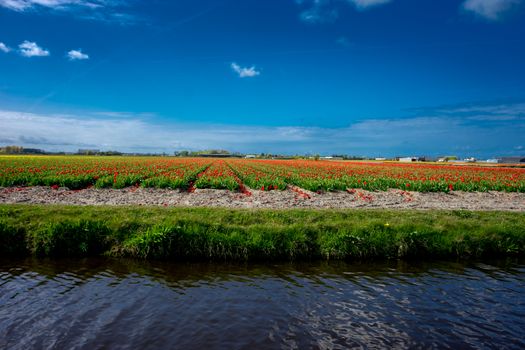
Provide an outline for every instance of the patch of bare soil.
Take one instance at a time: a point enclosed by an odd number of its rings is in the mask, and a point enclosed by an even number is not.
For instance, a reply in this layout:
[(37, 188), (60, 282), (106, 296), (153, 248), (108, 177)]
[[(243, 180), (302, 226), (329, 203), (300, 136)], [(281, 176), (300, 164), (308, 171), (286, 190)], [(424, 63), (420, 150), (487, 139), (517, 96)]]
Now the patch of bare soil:
[(65, 188), (54, 189), (47, 187), (22, 187), (18, 188), (0, 188), (0, 203), (6, 204), (11, 203), (81, 205), (128, 205), (208, 207), (249, 208), (270, 208), (275, 209), (298, 208), (363, 208), (398, 209), (451, 209), (525, 211), (525, 193), (485, 192), (467, 192), (455, 191), (448, 193), (432, 193), (410, 192), (392, 189), (384, 192), (373, 192), (357, 189), (335, 192), (316, 193), (293, 187), (283, 191), (267, 191), (251, 190), (247, 193), (232, 192), (227, 190), (197, 189), (193, 192), (159, 189), (129, 188), (119, 190), (90, 188), (81, 190), (69, 190)]

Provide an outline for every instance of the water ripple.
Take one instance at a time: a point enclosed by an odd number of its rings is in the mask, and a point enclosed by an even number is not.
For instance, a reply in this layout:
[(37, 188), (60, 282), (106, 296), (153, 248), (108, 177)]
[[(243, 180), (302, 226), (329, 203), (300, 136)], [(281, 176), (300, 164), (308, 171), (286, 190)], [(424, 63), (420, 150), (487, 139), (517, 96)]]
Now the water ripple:
[(525, 265), (518, 261), (470, 263), (444, 262), (427, 263), (395, 262), (376, 264), (321, 263), (303, 264), (253, 265), (151, 263), (120, 260), (88, 259), (79, 261), (38, 261), (0, 262), (0, 348), (18, 349), (41, 348), (46, 349), (147, 348), (302, 348), (340, 349), (368, 347), (375, 348), (524, 348), (525, 310)]

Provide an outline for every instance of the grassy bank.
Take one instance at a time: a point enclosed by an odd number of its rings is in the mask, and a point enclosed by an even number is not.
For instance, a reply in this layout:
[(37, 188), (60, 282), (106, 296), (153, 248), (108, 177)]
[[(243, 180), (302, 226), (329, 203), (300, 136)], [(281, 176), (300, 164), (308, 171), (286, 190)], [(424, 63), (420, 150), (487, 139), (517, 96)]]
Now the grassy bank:
[(152, 259), (203, 260), (274, 260), (404, 258), (456, 258), (513, 255), (525, 255), (525, 213), (497, 212), (357, 210), (237, 210), (217, 208), (76, 207), (71, 206), (0, 205), (0, 255), (73, 256), (103, 255)]

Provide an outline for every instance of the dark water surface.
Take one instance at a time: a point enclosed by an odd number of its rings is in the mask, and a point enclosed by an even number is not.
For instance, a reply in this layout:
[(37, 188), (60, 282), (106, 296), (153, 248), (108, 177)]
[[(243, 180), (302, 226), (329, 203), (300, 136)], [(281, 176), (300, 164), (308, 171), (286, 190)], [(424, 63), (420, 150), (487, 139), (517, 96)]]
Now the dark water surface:
[(447, 262), (421, 263), (396, 262), (375, 264), (323, 263), (254, 265), (151, 263), (137, 261), (98, 259), (74, 260), (29, 260), (0, 262), (0, 349), (98, 349), (102, 348), (169, 349), (207, 349), (344, 348), (364, 346), (370, 348), (525, 348), (525, 261), (515, 261), (455, 263)]

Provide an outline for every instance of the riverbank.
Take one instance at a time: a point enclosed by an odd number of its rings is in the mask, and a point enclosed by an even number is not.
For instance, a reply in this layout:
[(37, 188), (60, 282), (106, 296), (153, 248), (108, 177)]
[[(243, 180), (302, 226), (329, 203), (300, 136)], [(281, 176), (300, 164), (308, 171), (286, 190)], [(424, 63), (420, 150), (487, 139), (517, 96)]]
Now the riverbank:
[(525, 193), (492, 191), (480, 192), (451, 191), (447, 193), (441, 192), (421, 192), (392, 189), (385, 191), (368, 191), (361, 189), (350, 189), (346, 191), (321, 192), (317, 193), (291, 186), (285, 190), (264, 191), (248, 189), (244, 193), (212, 189), (195, 189), (191, 192), (179, 190), (132, 187), (121, 189), (102, 189), (90, 188), (79, 190), (73, 190), (40, 186), (32, 187), (0, 187), (0, 203), (9, 204), (49, 204), (72, 205), (116, 205), (123, 206), (130, 205), (196, 207), (253, 208), (278, 209), (303, 208), (320, 209), (366, 208), (375, 209), (466, 210), (481, 210), (518, 211), (525, 212)]
[(522, 257), (525, 253), (525, 213), (505, 212), (383, 210), (298, 210), (258, 210), (211, 208), (184, 208), (38, 205), (4, 205), (0, 206), (0, 255), (66, 256), (75, 257), (100, 255), (152, 259), (195, 260), (289, 260), (326, 259), (332, 260), (353, 259), (435, 258), (463, 258), (514, 255)]

